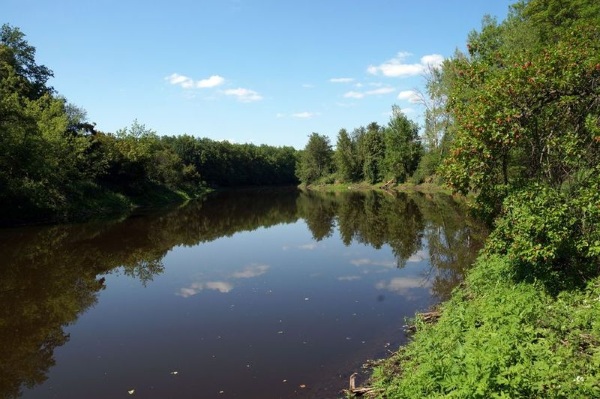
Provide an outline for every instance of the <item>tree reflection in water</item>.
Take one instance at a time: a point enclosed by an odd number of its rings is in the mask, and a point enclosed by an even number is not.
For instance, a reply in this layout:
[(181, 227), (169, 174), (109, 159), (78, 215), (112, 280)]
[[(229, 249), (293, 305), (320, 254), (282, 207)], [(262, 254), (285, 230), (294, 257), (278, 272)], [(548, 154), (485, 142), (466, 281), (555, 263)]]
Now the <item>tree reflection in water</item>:
[(162, 260), (169, 250), (176, 246), (192, 246), (236, 233), (304, 219), (316, 241), (334, 235), (336, 227), (343, 242), (347, 245), (354, 241), (378, 248), (388, 244), (393, 250), (398, 267), (403, 267), (411, 257), (420, 256), (429, 258), (433, 294), (445, 299), (454, 285), (461, 280), (464, 271), (473, 260), (486, 233), (484, 229), (468, 216), (464, 207), (446, 196), (403, 195), (373, 192), (317, 193), (292, 190), (228, 191), (176, 208), (116, 221), (45, 227), (32, 227), (0, 230), (0, 360), (0, 397), (12, 398), (20, 396), (21, 391), (44, 382), (48, 371), (54, 364), (54, 350), (70, 340), (64, 329), (96, 302), (99, 291), (105, 287), (103, 275), (117, 271), (136, 278), (145, 285), (164, 269)]

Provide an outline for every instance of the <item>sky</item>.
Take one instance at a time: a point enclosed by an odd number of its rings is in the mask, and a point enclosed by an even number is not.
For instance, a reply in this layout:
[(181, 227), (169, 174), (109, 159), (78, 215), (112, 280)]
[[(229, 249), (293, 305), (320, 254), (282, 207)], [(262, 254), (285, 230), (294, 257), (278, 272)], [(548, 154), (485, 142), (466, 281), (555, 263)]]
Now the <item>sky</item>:
[(19, 28), (36, 51), (36, 62), (52, 69), (55, 77), (48, 83), (71, 103), (86, 110), (89, 121), (96, 123), (100, 131), (113, 132), (131, 125), (135, 120), (162, 135), (189, 135), (233, 142), (304, 148), (312, 132), (329, 136), (334, 146), (340, 128), (350, 130), (374, 122), (385, 125), (389, 122), (392, 105), (398, 105), (409, 118), (422, 125), (423, 108), (415, 102), (414, 90), (423, 90), (425, 79), (423, 74), (428, 66), (434, 67), (459, 50), (464, 50), (468, 33), (481, 27), (482, 16), (489, 14), (503, 21), (513, 0), (308, 0), (298, 1), (276, 0), (2, 0), (0, 21)]

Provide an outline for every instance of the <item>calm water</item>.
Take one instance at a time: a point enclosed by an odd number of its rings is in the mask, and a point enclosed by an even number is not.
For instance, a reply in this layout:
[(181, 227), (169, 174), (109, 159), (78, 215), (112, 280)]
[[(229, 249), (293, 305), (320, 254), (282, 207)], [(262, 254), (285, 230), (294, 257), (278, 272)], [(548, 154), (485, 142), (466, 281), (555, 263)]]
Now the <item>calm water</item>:
[(305, 194), (290, 190), (276, 191), (221, 193), (176, 209), (132, 217), (127, 220), (67, 226), (39, 227), (0, 230), (0, 397), (47, 398), (336, 398), (348, 382), (348, 377), (370, 358), (382, 357), (406, 340), (402, 329), (405, 319), (445, 298), (472, 261), (486, 232), (468, 216), (462, 206), (445, 196), (410, 196), (375, 193)]

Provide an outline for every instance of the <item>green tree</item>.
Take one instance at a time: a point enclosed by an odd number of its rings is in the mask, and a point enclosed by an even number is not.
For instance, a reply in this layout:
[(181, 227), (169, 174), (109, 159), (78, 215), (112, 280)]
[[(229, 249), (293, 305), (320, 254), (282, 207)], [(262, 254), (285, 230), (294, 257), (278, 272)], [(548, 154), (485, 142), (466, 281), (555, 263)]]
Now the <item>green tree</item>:
[(599, 163), (600, 150), (597, 129), (600, 113), (600, 106), (597, 101), (599, 95), (600, 59), (599, 31), (597, 25), (583, 24), (576, 30), (571, 30), (552, 46), (520, 49), (503, 55), (500, 69), (498, 60), (491, 64), (483, 59), (457, 59), (450, 64), (456, 79), (451, 91), (449, 107), (454, 117), (456, 130), (451, 156), (446, 162), (445, 173), (449, 182), (460, 192), (474, 191), (488, 211), (496, 213), (507, 190), (530, 182), (544, 182), (556, 188), (573, 183), (582, 171)]
[(359, 149), (363, 163), (362, 166), (364, 179), (371, 184), (373, 184), (382, 180), (384, 171), (383, 162), (385, 154), (385, 142), (383, 132), (385, 130), (374, 121), (367, 126), (366, 131), (360, 142), (361, 144)]
[(423, 151), (419, 136), (419, 129), (417, 124), (406, 117), (402, 112), (398, 106), (392, 106), (392, 116), (387, 126), (384, 131), (385, 153), (383, 163), (384, 163), (386, 179), (392, 179), (396, 182), (404, 182), (413, 174), (417, 167)]
[(53, 77), (53, 72), (45, 66), (37, 64), (35, 60), (35, 55), (36, 49), (25, 40), (25, 34), (21, 32), (18, 28), (12, 27), (8, 24), (3, 24), (0, 30), (0, 48), (2, 48), (2, 61), (10, 64), (13, 68), (16, 75), (22, 78), (24, 83), (21, 89), (22, 93), (28, 98), (33, 100), (38, 98), (45, 94), (52, 94), (54, 89), (46, 84), (49, 78)]
[(314, 182), (330, 174), (332, 170), (332, 165), (333, 151), (328, 137), (317, 133), (313, 133), (309, 136), (309, 140), (304, 149), (301, 153), (297, 165), (296, 174), (302, 183), (309, 184)]
[(358, 161), (356, 151), (356, 146), (345, 129), (341, 129), (338, 134), (337, 142), (334, 157), (336, 169), (339, 178), (344, 182), (351, 181), (357, 181), (359, 173), (357, 166)]

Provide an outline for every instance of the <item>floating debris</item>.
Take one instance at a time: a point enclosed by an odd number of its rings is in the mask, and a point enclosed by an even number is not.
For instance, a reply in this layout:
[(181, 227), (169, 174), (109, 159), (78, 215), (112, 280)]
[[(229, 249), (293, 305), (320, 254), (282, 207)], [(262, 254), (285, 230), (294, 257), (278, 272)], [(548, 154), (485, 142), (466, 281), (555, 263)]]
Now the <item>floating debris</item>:
[(135, 389), (130, 389), (132, 390), (128, 390), (128, 394), (131, 395), (133, 395), (135, 393)]
[(169, 374), (173, 375), (177, 375), (178, 373), (178, 371), (173, 371)]

